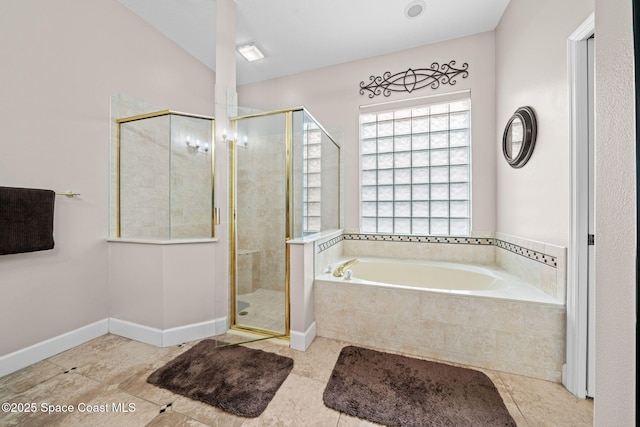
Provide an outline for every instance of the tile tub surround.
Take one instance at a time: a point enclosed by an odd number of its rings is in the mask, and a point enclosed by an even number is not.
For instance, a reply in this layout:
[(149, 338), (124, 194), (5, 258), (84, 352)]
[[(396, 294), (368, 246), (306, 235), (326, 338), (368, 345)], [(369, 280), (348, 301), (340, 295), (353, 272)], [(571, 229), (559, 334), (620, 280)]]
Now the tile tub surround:
[(316, 245), (316, 274), (321, 273), (329, 265), (333, 266), (336, 260), (342, 257), (371, 257), (443, 261), (497, 266), (531, 284), (557, 300), (564, 302), (566, 298), (566, 248), (558, 246), (520, 238), (501, 233), (485, 232), (478, 232), (469, 237), (447, 237), (362, 234), (353, 229), (348, 229), (339, 234), (328, 236), (318, 241)]
[(557, 382), (561, 381), (562, 364), (565, 360), (565, 307), (561, 304), (544, 304), (456, 295), (449, 295), (433, 292), (315, 279), (315, 313), (318, 336), (347, 341), (412, 355), (495, 370)]
[(418, 291), (368, 287), (350, 283), (315, 280), (315, 315), (318, 335), (431, 358), (493, 369), (559, 382), (565, 357), (566, 310), (564, 305), (566, 294), (566, 248), (492, 232), (476, 233), (470, 237), (401, 236), (362, 234), (352, 228), (316, 241), (316, 278), (340, 258), (371, 257), (432, 260), (496, 266), (522, 279), (558, 300), (558, 304), (544, 304), (448, 295)]
[(562, 302), (566, 302), (567, 270), (567, 250), (563, 247), (541, 242), (528, 240), (501, 233), (495, 233), (495, 265), (539, 288), (544, 292)]
[(315, 274), (317, 275), (325, 271), (328, 267), (335, 268), (335, 262), (343, 256), (344, 250), (344, 233), (340, 230), (322, 237), (315, 242)]

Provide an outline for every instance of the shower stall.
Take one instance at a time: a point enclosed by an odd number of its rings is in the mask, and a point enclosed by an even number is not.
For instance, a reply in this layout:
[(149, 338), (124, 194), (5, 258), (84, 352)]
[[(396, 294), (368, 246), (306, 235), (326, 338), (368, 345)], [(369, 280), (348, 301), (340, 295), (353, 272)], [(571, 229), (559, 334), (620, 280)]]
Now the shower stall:
[(115, 195), (116, 222), (111, 233), (113, 237), (160, 240), (212, 238), (214, 233), (213, 185), (214, 173), (213, 139), (214, 131), (214, 118), (164, 110), (152, 113), (118, 119)]
[(144, 103), (119, 94), (112, 104), (112, 137), (110, 175), (111, 179), (108, 294), (110, 309), (109, 332), (163, 347), (222, 333), (228, 328), (227, 322), (216, 320), (214, 262), (218, 243), (214, 236), (216, 218), (214, 206), (214, 118), (166, 110), (154, 111)]
[(289, 241), (340, 227), (340, 146), (303, 107), (290, 109), (239, 116), (231, 120), (233, 138), (229, 138), (230, 238), (231, 328), (284, 337), (289, 335)]

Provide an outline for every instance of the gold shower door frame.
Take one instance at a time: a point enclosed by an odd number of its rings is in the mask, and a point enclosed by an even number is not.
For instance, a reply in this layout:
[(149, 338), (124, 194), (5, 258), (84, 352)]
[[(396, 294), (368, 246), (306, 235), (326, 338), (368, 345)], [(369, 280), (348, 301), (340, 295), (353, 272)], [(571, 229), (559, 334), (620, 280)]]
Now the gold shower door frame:
[(115, 169), (116, 193), (115, 197), (116, 211), (116, 224), (115, 237), (121, 238), (121, 142), (121, 124), (152, 118), (170, 115), (211, 120), (211, 140), (209, 141), (211, 153), (211, 228), (211, 238), (215, 238), (215, 226), (218, 220), (215, 205), (215, 130), (215, 121), (214, 117), (193, 114), (168, 110), (162, 110), (160, 111), (121, 118), (116, 120), (116, 164)]
[[(259, 335), (290, 339), (290, 246), (287, 242), (293, 238), (294, 231), (293, 214), (293, 112), (304, 110), (303, 106), (295, 108), (271, 111), (235, 117), (231, 119), (232, 134), (234, 138), (230, 141), (229, 158), (229, 184), (230, 192), (229, 215), (230, 220), (229, 241), (230, 307), (230, 329), (254, 333)], [(285, 198), (286, 209), (285, 228), (286, 234), (284, 243), (285, 248), (285, 333), (247, 326), (236, 324), (237, 314), (237, 273), (236, 269), (237, 263), (237, 243), (236, 239), (237, 225), (237, 203), (236, 184), (237, 160), (236, 156), (237, 140), (237, 122), (240, 120), (274, 115), (285, 114), (285, 149), (286, 153), (285, 166), (286, 193)]]

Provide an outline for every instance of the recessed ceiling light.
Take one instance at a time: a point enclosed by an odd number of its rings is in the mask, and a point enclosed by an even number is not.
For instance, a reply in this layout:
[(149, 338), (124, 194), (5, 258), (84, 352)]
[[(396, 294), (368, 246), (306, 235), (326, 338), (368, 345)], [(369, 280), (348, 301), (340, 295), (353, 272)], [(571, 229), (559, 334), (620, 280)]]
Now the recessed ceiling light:
[(414, 0), (406, 5), (404, 12), (406, 17), (410, 19), (416, 18), (423, 13), (426, 7), (426, 4), (424, 0)]
[(237, 47), (237, 51), (248, 61), (250, 62), (258, 60), (264, 58), (264, 55), (256, 45), (255, 43), (250, 43)]

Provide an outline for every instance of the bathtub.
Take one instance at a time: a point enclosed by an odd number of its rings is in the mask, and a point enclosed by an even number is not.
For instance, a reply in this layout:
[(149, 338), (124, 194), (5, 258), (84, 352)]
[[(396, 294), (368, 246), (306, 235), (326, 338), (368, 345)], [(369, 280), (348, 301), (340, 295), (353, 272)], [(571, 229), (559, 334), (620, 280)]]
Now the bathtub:
[[(314, 306), (317, 335), (391, 351), (560, 382), (565, 350), (566, 311), (564, 304), (524, 281), (496, 267), (431, 261), (414, 261), (362, 257), (358, 263), (350, 267), (351, 277), (335, 277), (326, 269), (314, 279)], [(338, 260), (332, 266), (332, 271), (338, 266), (353, 257)]]
[[(357, 258), (360, 262), (348, 268), (352, 273), (351, 277), (335, 277), (329, 273), (319, 276), (319, 280), (328, 280), (342, 282), (348, 281), (359, 284), (401, 289), (420, 289), (425, 291), (522, 301), (561, 305), (559, 301), (526, 282), (496, 267), (433, 261), (419, 261), (373, 258)], [(336, 262), (332, 270), (350, 259), (346, 258)]]

